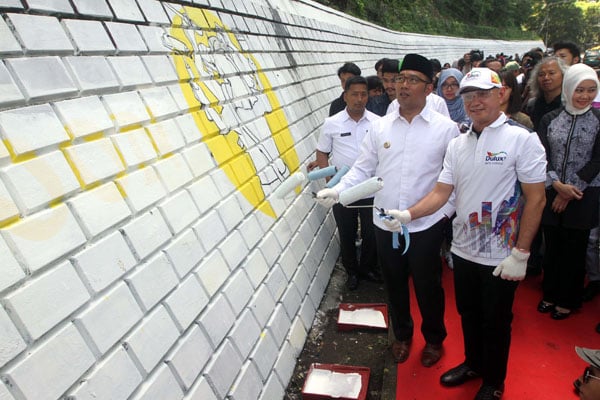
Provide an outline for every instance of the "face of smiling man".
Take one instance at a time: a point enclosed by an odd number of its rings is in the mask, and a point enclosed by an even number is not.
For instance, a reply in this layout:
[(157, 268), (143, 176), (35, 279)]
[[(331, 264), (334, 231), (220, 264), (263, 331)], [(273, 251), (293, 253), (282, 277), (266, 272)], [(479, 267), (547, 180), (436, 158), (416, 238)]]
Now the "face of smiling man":
[(413, 70), (402, 70), (396, 78), (396, 94), (400, 107), (400, 114), (407, 119), (411, 120), (413, 116), (419, 113), (425, 107), (426, 101), (426, 97), (433, 91), (433, 85), (426, 75), (421, 72)]

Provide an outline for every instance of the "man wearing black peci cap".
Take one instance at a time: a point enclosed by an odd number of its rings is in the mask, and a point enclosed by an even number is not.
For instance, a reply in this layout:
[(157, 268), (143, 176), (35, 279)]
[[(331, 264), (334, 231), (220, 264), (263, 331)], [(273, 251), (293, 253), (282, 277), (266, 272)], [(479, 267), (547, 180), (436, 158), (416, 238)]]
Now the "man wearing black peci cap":
[[(363, 141), (360, 154), (350, 170), (337, 185), (330, 189), (323, 189), (317, 193), (317, 201), (328, 208), (336, 203), (340, 193), (363, 182), (374, 175), (383, 178), (384, 186), (374, 197), (374, 206), (383, 210), (405, 208), (419, 200), (432, 189), (441, 168), (447, 144), (459, 134), (456, 124), (429, 106), (426, 99), (433, 89), (432, 79), (433, 71), (430, 61), (421, 55), (408, 54), (401, 62), (395, 81), (395, 93), (400, 105), (395, 111), (374, 122), (372, 128)], [(439, 252), (445, 228), (448, 222), (447, 216), (453, 213), (452, 207), (447, 208), (406, 226), (410, 233), (410, 242), (406, 252), (405, 243), (395, 245), (395, 233), (402, 228), (396, 221), (381, 219), (378, 212), (373, 212), (376, 242), (386, 289), (395, 340), (390, 348), (396, 362), (403, 363), (408, 359), (415, 325), (410, 312), (409, 275), (412, 278), (419, 308), (423, 321), (420, 328), (426, 343), (421, 355), (422, 366), (429, 367), (438, 362), (442, 354), (442, 344), (447, 334), (444, 322), (444, 293), (441, 282), (442, 267)]]

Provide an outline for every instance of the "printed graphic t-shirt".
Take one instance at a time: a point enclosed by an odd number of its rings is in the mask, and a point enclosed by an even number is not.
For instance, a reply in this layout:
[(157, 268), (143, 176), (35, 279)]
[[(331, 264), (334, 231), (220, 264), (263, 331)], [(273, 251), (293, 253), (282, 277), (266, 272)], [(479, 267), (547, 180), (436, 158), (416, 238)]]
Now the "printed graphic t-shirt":
[(471, 131), (452, 140), (448, 146), (442, 171), (437, 181), (454, 186), (456, 211), (457, 215), (453, 223), (453, 235), (452, 252), (467, 260), (485, 265), (495, 266), (510, 253), (516, 242), (518, 235), (519, 221), (523, 205), (520, 183), (537, 183), (545, 181), (546, 165), (545, 151), (536, 133), (527, 130), (519, 126), (503, 114), (483, 131), (479, 137)]

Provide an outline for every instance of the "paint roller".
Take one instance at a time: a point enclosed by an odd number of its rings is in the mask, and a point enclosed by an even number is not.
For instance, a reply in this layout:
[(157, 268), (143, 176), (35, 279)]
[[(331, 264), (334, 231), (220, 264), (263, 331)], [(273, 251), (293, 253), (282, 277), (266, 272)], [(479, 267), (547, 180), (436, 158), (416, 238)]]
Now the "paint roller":
[(331, 188), (337, 184), (341, 179), (349, 170), (350, 168), (345, 165), (340, 168), (337, 172), (329, 181), (326, 185), (327, 188)]
[(333, 176), (326, 185), (327, 188), (331, 188), (337, 184), (341, 180), (342, 176), (346, 174), (350, 168), (345, 165), (340, 168), (333, 166), (329, 166), (325, 168), (320, 168), (310, 172), (307, 176), (310, 181), (312, 181)]
[(298, 186), (304, 183), (306, 179), (305, 175), (301, 172), (297, 172), (293, 174), (288, 178), (284, 181), (275, 189), (273, 193), (277, 198), (282, 199), (292, 191)]
[(378, 177), (372, 177), (365, 181), (340, 193), (339, 196), (339, 201), (342, 205), (346, 206), (354, 202), (364, 198), (369, 197), (375, 193), (383, 188), (383, 182), (382, 178)]
[(319, 168), (309, 172), (307, 176), (308, 180), (312, 181), (324, 178), (335, 175), (337, 171), (336, 167), (332, 165), (325, 168)]

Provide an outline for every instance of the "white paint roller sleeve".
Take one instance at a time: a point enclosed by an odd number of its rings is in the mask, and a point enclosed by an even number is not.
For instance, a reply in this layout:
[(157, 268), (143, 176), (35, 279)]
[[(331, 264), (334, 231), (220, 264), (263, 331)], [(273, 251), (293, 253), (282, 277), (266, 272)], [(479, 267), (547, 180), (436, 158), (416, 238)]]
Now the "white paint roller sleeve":
[(323, 178), (324, 178), (335, 175), (337, 171), (335, 166), (328, 166), (328, 167), (316, 169), (316, 170), (309, 172), (307, 176), (309, 181), (317, 180)]
[(339, 197), (339, 201), (342, 205), (346, 206), (354, 202), (364, 198), (369, 197), (375, 193), (383, 188), (383, 182), (382, 178), (378, 177), (373, 177), (365, 181), (340, 193)]
[(284, 198), (288, 194), (292, 191), (298, 186), (302, 184), (306, 179), (305, 175), (301, 172), (297, 172), (292, 175), (278, 186), (273, 192), (275, 196), (280, 199)]

